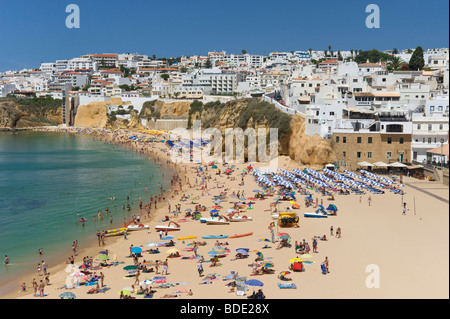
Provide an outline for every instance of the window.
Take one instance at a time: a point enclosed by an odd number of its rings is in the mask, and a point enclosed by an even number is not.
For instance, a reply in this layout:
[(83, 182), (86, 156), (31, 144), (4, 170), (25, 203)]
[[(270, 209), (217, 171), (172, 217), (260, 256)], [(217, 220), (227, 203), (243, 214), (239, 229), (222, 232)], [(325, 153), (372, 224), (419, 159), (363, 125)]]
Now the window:
[(357, 83), (358, 81), (358, 79), (353, 79), (353, 83)]
[(357, 143), (361, 143), (361, 137), (357, 137)]
[(371, 144), (372, 142), (372, 137), (368, 137), (368, 143)]
[(334, 116), (336, 114), (334, 112), (330, 112), (330, 116)]
[(417, 130), (421, 130), (421, 124), (417, 124)]
[(357, 158), (361, 158), (361, 152), (357, 152)]
[(441, 105), (442, 106), (438, 106), (438, 111), (443, 111), (443, 106)]
[(342, 152), (344, 153), (342, 155), (344, 159), (346, 156), (346, 152)]
[(343, 143), (346, 143), (346, 137), (344, 135), (343, 139)]
[(372, 158), (372, 152), (368, 152), (368, 158)]
[(432, 139), (430, 138), (428, 138), (428, 144), (431, 144)]
[(417, 160), (417, 157), (418, 153), (417, 152), (413, 152), (413, 160)]
[(439, 126), (439, 130), (443, 130), (443, 124), (440, 124)]
[(339, 143), (339, 136), (336, 136), (336, 143)]
[(428, 131), (432, 131), (432, 124), (428, 124)]
[(404, 138), (400, 138), (399, 141), (400, 144), (403, 144), (404, 142)]
[(390, 137), (388, 137), (387, 142), (388, 144), (392, 144), (392, 138)]
[(390, 159), (391, 159), (392, 155), (392, 153), (391, 152), (387, 152), (387, 158)]

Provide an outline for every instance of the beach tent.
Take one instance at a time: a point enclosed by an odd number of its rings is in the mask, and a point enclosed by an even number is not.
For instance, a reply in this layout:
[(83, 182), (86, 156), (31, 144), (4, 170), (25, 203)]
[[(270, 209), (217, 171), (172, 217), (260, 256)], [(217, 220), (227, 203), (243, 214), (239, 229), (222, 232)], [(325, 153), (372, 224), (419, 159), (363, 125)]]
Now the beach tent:
[(364, 162), (359, 162), (358, 165), (362, 167), (373, 167), (374, 165), (370, 163), (363, 161)]
[(390, 165), (383, 162), (377, 162), (372, 164), (376, 167), (389, 167)]
[(390, 164), (390, 167), (403, 168), (407, 167), (408, 166), (404, 164), (399, 162), (397, 162)]

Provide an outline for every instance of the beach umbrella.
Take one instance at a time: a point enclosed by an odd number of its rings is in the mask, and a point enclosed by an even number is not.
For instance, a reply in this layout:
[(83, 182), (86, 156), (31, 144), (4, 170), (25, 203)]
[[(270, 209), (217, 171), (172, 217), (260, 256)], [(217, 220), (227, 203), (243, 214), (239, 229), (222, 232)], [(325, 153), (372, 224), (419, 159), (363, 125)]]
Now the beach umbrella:
[(253, 192), (262, 192), (259, 190), (253, 190)]
[(239, 249), (236, 249), (236, 252), (241, 254), (244, 255), (248, 255), (249, 253), (248, 249), (241, 248), (237, 248)]
[(222, 254), (216, 251), (212, 251), (214, 250), (211, 251), (207, 253), (212, 256), (220, 255)]
[(257, 287), (262, 287), (264, 285), (261, 281), (254, 279), (250, 280), (249, 280), (244, 283), (248, 286)]
[(120, 296), (122, 292), (124, 294), (122, 295), (128, 296), (132, 294), (131, 291), (130, 291), (126, 289), (123, 289), (118, 292), (118, 293)]
[(225, 248), (220, 246), (216, 246), (212, 248), (212, 251), (215, 251), (221, 254), (223, 254), (225, 252)]
[(172, 240), (175, 238), (172, 236), (166, 236), (161, 239), (163, 240)]
[(284, 271), (279, 274), (284, 276), (287, 275), (292, 273), (288, 271)]
[(215, 213), (220, 211), (216, 209), (215, 209), (211, 210), (210, 209), (210, 213)]
[(142, 248), (138, 247), (133, 247), (131, 250), (132, 253), (137, 254), (142, 252)]
[(263, 258), (264, 258), (263, 254), (261, 252), (257, 251), (255, 252), (258, 257)]
[(192, 209), (189, 208), (184, 211), (186, 212), (192, 212)]
[(72, 292), (65, 292), (61, 294), (57, 297), (64, 299), (76, 299), (76, 295)]
[(107, 256), (109, 255), (101, 254), (97, 256), (97, 259), (100, 260), (108, 260), (109, 257)]
[(217, 169), (218, 168), (217, 165), (213, 165), (212, 168), (213, 169)]
[(279, 238), (284, 239), (288, 239), (291, 237), (289, 235), (285, 234), (280, 236), (279, 237)]
[(134, 265), (129, 265), (124, 267), (123, 266), (123, 270), (133, 270), (138, 269), (138, 267)]
[(304, 261), (299, 258), (298, 257), (294, 258), (288, 261), (291, 263), (299, 262), (303, 262)]
[(269, 263), (267, 263), (261, 266), (264, 268), (273, 268), (274, 267), (273, 264)]
[(85, 264), (82, 265), (78, 268), (81, 269), (85, 269), (89, 267)]
[(100, 251), (99, 254), (103, 254), (108, 255), (108, 252), (104, 251)]
[(173, 249), (170, 249), (165, 253), (170, 254), (174, 254), (178, 252), (179, 254), (179, 250), (175, 248), (171, 248)]
[(333, 211), (337, 211), (337, 207), (333, 204), (330, 204), (326, 210)]
[(266, 238), (264, 239), (263, 239), (260, 241), (270, 242), (272, 241)]
[(250, 200), (255, 200), (255, 198), (253, 197), (250, 197), (246, 199)]
[(74, 272), (72, 273), (68, 276), (73, 277), (80, 277), (86, 275), (80, 272)]

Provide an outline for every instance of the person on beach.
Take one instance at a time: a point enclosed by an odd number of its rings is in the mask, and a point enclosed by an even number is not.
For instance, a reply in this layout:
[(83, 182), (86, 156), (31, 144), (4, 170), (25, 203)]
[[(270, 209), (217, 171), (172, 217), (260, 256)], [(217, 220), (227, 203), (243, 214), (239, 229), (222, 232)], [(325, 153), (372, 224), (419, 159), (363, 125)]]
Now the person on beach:
[(329, 272), (329, 262), (328, 257), (325, 257), (325, 259), (323, 263), (325, 265), (326, 271), (328, 274)]
[(406, 215), (406, 202), (404, 202), (403, 205), (403, 211), (402, 215)]
[(313, 253), (318, 253), (317, 248), (318, 243), (317, 242), (316, 238), (314, 238), (313, 241)]
[(45, 296), (44, 293), (45, 284), (42, 279), (41, 281), (40, 279), (39, 290), (39, 295), (40, 297), (44, 297)]
[(371, 206), (371, 200), (372, 202), (371, 196), (369, 196), (368, 201), (368, 206)]
[(203, 273), (204, 269), (203, 271), (202, 260), (199, 260), (197, 267), (198, 269), (199, 277), (201, 277)]
[(10, 260), (8, 256), (6, 255), (5, 254), (4, 264), (7, 265), (9, 264)]
[(333, 236), (333, 226), (331, 226), (330, 229), (330, 235)]

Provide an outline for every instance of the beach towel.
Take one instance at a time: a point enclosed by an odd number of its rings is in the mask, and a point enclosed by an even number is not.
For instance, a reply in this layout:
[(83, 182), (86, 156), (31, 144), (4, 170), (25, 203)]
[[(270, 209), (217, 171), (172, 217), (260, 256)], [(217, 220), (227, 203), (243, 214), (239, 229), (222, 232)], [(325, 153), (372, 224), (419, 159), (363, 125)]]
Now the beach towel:
[(293, 283), (277, 283), (278, 287), (281, 289), (295, 289), (297, 288), (295, 284)]

